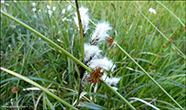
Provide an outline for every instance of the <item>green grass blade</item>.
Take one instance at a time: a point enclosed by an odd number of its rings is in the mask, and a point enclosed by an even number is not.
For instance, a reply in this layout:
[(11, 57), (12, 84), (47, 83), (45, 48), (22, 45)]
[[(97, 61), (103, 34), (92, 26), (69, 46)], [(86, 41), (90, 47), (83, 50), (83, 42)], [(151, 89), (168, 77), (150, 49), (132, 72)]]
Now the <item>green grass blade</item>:
[(45, 99), (47, 103), (51, 110), (55, 110), (54, 106), (52, 104), (48, 98), (46, 96)]
[(182, 25), (183, 26), (185, 26), (183, 22), (170, 10), (164, 5), (160, 2), (156, 0), (157, 4), (158, 3), (171, 13)]
[(82, 107), (84, 107), (94, 110), (106, 110), (108, 109), (104, 107), (99, 105), (87, 102), (82, 102)]
[(127, 104), (128, 104), (128, 105), (132, 110), (136, 110), (124, 97), (115, 90), (114, 89), (113, 90), (111, 86), (104, 81), (101, 81), (111, 90), (113, 91), (111, 92), (114, 92), (121, 100)]
[(131, 97), (130, 99), (133, 99), (135, 101), (139, 101), (146, 104), (146, 105), (150, 106), (156, 110), (161, 110), (150, 103), (146, 101), (135, 97)]
[(43, 91), (48, 94), (62, 103), (70, 108), (78, 110), (78, 109), (68, 103), (54, 94), (47, 89), (43, 87), (37, 83), (33, 81), (28, 78), (17, 73), (10, 70), (6, 69), (2, 67), (0, 67), (0, 69), (8, 73), (21, 79), (37, 87)]

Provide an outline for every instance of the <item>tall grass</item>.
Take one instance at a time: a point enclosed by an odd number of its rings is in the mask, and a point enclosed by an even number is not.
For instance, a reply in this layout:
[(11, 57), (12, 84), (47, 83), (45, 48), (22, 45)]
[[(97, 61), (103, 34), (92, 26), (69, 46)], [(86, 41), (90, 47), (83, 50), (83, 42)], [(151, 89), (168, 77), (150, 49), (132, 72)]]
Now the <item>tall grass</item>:
[[(139, 63), (183, 108), (185, 108), (185, 87), (185, 70), (186, 70), (184, 57), (186, 49), (185, 44), (186, 41), (183, 23), (185, 23), (185, 2), (159, 2), (168, 8), (163, 7), (157, 2), (131, 2), (112, 1), (108, 2), (79, 2), (79, 6), (83, 6), (89, 8), (90, 17), (93, 22), (104, 21), (110, 22), (113, 28), (109, 35)], [(41, 39), (37, 35), (23, 27), (19, 24), (1, 14), (1, 66), (16, 72), (33, 80), (42, 86), (46, 87), (51, 84), (50, 89), (54, 89), (56, 95), (71, 105), (74, 105), (77, 98), (77, 94), (79, 82), (75, 77), (75, 73), (79, 65), (65, 55), (62, 50), (59, 50)], [(1, 9), (27, 24), (70, 53), (76, 58), (81, 59), (81, 45), (79, 32), (73, 20), (75, 9), (68, 10), (63, 14), (61, 9), (67, 9), (70, 3), (64, 2), (35, 2), (37, 11), (33, 12), (32, 2), (4, 2), (10, 5), (1, 4)], [(114, 61), (117, 66), (114, 72), (109, 74), (112, 76), (123, 76), (117, 87), (119, 88), (118, 92), (132, 104), (137, 109), (150, 109), (154, 106), (160, 109), (178, 109), (178, 106), (167, 97), (129, 58), (125, 56), (120, 49), (114, 46), (110, 47), (104, 42), (99, 46), (103, 51), (103, 56), (107, 56)], [(34, 86), (21, 80), (1, 70), (1, 94), (2, 106), (6, 106), (17, 105), (21, 106), (28, 105), (29, 108), (33, 109), (36, 102), (38, 101), (37, 109), (46, 108), (64, 109), (68, 106), (64, 105), (50, 96), (40, 91), (22, 91), (25, 88)], [(106, 109), (108, 108), (117, 109), (121, 108), (128, 109), (130, 108), (124, 103), (111, 91), (101, 83), (98, 84), (97, 92), (91, 91), (92, 85), (90, 84), (86, 86), (84, 98), (80, 102), (84, 104), (85, 109), (91, 108), (94, 109)], [(88, 31), (84, 39), (88, 43), (91, 34), (95, 27), (95, 26), (90, 23)], [(56, 8), (52, 16), (45, 12), (47, 9), (47, 4)], [(157, 14), (151, 13), (147, 10), (151, 7), (157, 11)], [(19, 89), (17, 93), (12, 93), (11, 91), (16, 85)], [(162, 34), (157, 31), (157, 29), (164, 34), (167, 38), (172, 40), (172, 43), (164, 38)], [(148, 19), (148, 20), (138, 12), (140, 10)], [(173, 44), (181, 51), (177, 51), (172, 44)], [(151, 25), (149, 21), (156, 26), (156, 28)], [(150, 107), (146, 102), (154, 105)], [(67, 22), (64, 18), (70, 19)], [(44, 98), (40, 98), (42, 93)], [(43, 10), (40, 13), (39, 9)], [(139, 9), (137, 10), (134, 5)]]

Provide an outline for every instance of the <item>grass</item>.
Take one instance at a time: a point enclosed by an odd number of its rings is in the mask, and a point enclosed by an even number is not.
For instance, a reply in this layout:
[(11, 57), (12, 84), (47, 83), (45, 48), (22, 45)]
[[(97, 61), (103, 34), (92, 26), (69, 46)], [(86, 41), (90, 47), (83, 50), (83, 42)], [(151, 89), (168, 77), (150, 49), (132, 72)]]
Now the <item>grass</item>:
[[(167, 9), (163, 7), (157, 2), (119, 2), (112, 1), (108, 2), (79, 2), (79, 6), (83, 6), (89, 8), (89, 14), (92, 21), (96, 23), (100, 21), (106, 21), (110, 23), (113, 29), (110, 31), (109, 35), (141, 65), (184, 109), (185, 107), (186, 88), (185, 75), (185, 60), (182, 54), (174, 48), (173, 44), (184, 54), (186, 54), (186, 48), (185, 43), (186, 41), (182, 23), (177, 19), (179, 18), (185, 25), (185, 2), (159, 2), (168, 8)], [(77, 64), (56, 48), (41, 39), (35, 34), (31, 32), (19, 24), (8, 18), (2, 15), (1, 16), (1, 67), (7, 68), (31, 79), (44, 87), (46, 87), (52, 84), (49, 89), (54, 89), (59, 92), (55, 92), (53, 93), (70, 104), (73, 105), (77, 97), (77, 93), (79, 82), (74, 76)], [(80, 60), (81, 60), (81, 50), (79, 47), (81, 46), (80, 35), (73, 19), (74, 14), (77, 10), (73, 9), (62, 14), (62, 9), (66, 8), (70, 5), (66, 2), (50, 2), (36, 2), (36, 6), (37, 10), (42, 9), (42, 14), (38, 11), (34, 12), (32, 10), (32, 2), (19, 2), (15, 3), (6, 1), (9, 5), (2, 4), (1, 9), (5, 11), (15, 17), (27, 24), (66, 50)], [(173, 102), (140, 70), (138, 66), (133, 63), (120, 49), (114, 46), (110, 47), (103, 41), (100, 47), (103, 51), (103, 56), (108, 56), (117, 66), (112, 76), (121, 76), (122, 78), (117, 87), (119, 88), (118, 92), (130, 102), (137, 109), (152, 109), (152, 107), (144, 103), (144, 101), (148, 102), (160, 109), (178, 109), (178, 106)], [(9, 74), (1, 70), (1, 106), (11, 106), (11, 99), (15, 107), (16, 105), (23, 106), (28, 105), (29, 109), (33, 109), (36, 101), (39, 100), (37, 107), (37, 109), (47, 108), (64, 109), (67, 107), (52, 97), (40, 91), (22, 91), (23, 88), (31, 87), (34, 86)], [(91, 101), (85, 100), (81, 100), (86, 105), (84, 109), (88, 109), (92, 107), (100, 109), (108, 108), (119, 109), (130, 109), (116, 95), (101, 83), (98, 83), (98, 87), (96, 92), (92, 91), (96, 88), (91, 88), (91, 84), (87, 85), (85, 92), (88, 92), (84, 95)], [(167, 38), (172, 40), (172, 43), (165, 39), (138, 11), (135, 7), (136, 5), (139, 9)], [(93, 24), (89, 23), (89, 29), (84, 39), (86, 43), (90, 40), (90, 36), (95, 27)], [(52, 16), (45, 12), (47, 9), (47, 4), (57, 7)], [(16, 85), (19, 89), (18, 93), (12, 93), (11, 91)], [(156, 10), (157, 14), (151, 13), (147, 10), (151, 7)], [(73, 21), (62, 21), (65, 17)], [(138, 98), (145, 101), (134, 100)], [(42, 93), (43, 97), (39, 98)]]

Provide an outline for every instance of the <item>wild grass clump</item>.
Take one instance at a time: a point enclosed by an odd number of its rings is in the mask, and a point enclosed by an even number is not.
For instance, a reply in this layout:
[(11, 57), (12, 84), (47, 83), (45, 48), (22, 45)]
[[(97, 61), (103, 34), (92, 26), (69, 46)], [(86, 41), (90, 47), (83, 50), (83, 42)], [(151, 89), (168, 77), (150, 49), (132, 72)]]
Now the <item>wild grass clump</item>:
[(70, 109), (153, 109), (185, 109), (186, 92), (185, 73), (186, 69), (185, 65), (186, 53), (186, 38), (185, 34), (186, 30), (185, 11), (185, 2), (179, 2), (175, 1), (167, 2), (138, 2), (120, 1), (98, 2), (83, 2), (57, 1), (41, 1), (37, 2), (29, 1), (17, 1), (1, 1), (1, 56), (1, 109), (7, 109), (11, 107), (22, 109)]

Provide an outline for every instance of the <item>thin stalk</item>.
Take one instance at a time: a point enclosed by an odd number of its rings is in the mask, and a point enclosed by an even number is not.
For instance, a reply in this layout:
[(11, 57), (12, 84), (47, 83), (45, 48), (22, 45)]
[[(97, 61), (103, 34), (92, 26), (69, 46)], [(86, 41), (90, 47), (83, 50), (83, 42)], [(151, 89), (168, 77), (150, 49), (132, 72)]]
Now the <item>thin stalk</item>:
[[(18, 91), (16, 91), (16, 106), (19, 106), (18, 103), (19, 102), (18, 99)], [(18, 108), (18, 110), (20, 110), (19, 107)]]
[(32, 90), (32, 97), (34, 109), (34, 110), (38, 109), (36, 107), (35, 97), (34, 96), (34, 92)]
[(78, 93), (77, 104), (79, 104), (81, 91), (81, 83), (82, 79), (79, 77), (79, 82), (78, 89)]
[(126, 56), (130, 58), (141, 70), (153, 81), (164, 93), (174, 102), (182, 109), (183, 109), (173, 98), (169, 95), (170, 94), (166, 92), (161, 86), (162, 85), (157, 84), (159, 83), (155, 81), (143, 68), (130, 56), (118, 43), (114, 42), (114, 43), (120, 50), (124, 52)]
[(133, 110), (136, 110), (124, 97), (115, 90), (114, 89), (113, 90), (111, 86), (104, 81), (101, 81), (111, 90), (113, 91), (111, 92), (113, 92), (124, 102)]
[[(81, 92), (81, 83), (82, 79), (80, 77), (80, 73), (79, 69), (75, 70), (77, 71), (78, 77), (79, 81), (78, 79), (79, 83), (78, 88), (78, 92), (77, 105), (79, 104), (80, 97), (79, 99)], [(77, 66), (77, 68), (78, 68), (78, 67)]]
[(8, 73), (21, 79), (37, 87), (43, 91), (48, 94), (62, 103), (72, 109), (78, 110), (78, 109), (68, 103), (54, 94), (47, 89), (35, 82), (30, 79), (15, 72), (4, 68), (2, 67), (0, 67), (0, 69)]
[[(88, 72), (92, 72), (92, 70), (79, 60), (68, 52), (52, 41), (40, 33), (35, 30), (31, 27), (21, 21), (5, 12), (1, 10), (1, 13), (6, 16), (20, 24), (31, 31), (32, 32), (36, 34), (44, 40), (48, 42), (48, 43), (52, 45), (63, 52), (65, 54), (76, 62), (81, 66), (87, 70)], [(128, 107), (134, 108), (124, 97), (112, 88), (113, 87), (108, 86), (110, 90), (114, 92), (117, 96), (121, 96), (119, 98), (128, 105), (130, 106)], [(64, 101), (63, 100), (53, 94), (57, 99), (58, 100)], [(104, 82), (103, 80), (104, 84), (106, 84), (105, 80)], [(44, 89), (43, 87), (39, 85), (41, 87)], [(24, 77), (27, 79), (29, 78)], [(24, 81), (24, 78), (23, 79)]]
[[(168, 42), (169, 39), (156, 27), (144, 14), (138, 9), (136, 5), (133, 4), (138, 11), (140, 12), (143, 17), (145, 17), (145, 19), (158, 31)], [(186, 55), (172, 43), (171, 42), (172, 47), (176, 49), (181, 55), (182, 53), (183, 58), (186, 59)]]
[[(75, 4), (74, 6), (70, 1), (66, 1), (74, 8), (76, 8)], [(95, 27), (96, 25), (90, 18), (89, 20)]]
[(81, 17), (79, 12), (79, 8), (77, 0), (75, 0), (76, 6), (76, 10), (78, 18), (79, 26), (80, 35), (81, 41), (81, 46), (82, 60), (84, 64), (84, 40), (83, 31)]
[(76, 8), (76, 6), (69, 1), (65, 1), (67, 2), (74, 8)]
[(179, 21), (182, 25), (183, 26), (185, 26), (183, 22), (170, 10), (164, 5), (160, 2), (156, 0), (156, 2), (157, 2), (167, 10)]
[(44, 91), (43, 94), (43, 110), (46, 110), (47, 109), (46, 106), (45, 93)]

